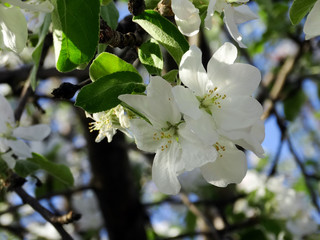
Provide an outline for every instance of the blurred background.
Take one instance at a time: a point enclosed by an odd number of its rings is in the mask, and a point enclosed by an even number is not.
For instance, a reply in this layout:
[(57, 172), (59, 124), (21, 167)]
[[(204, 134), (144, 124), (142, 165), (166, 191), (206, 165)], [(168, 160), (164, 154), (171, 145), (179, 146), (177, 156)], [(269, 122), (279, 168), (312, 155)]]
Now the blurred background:
[[(95, 144), (96, 132), (89, 132), (89, 120), (83, 110), (73, 106), (75, 97), (68, 100), (56, 98), (50, 93), (64, 82), (77, 84), (89, 78), (88, 68), (67, 73), (59, 73), (55, 67), (52, 35), (46, 35), (43, 56), (38, 73), (39, 84), (35, 92), (30, 91), (28, 79), (32, 66), (31, 54), (35, 45), (31, 40), (20, 55), (4, 50), (0, 51), (0, 93), (9, 100), (14, 109), (18, 107), (22, 97), (26, 96), (28, 100), (21, 118), (21, 125), (44, 123), (51, 125), (52, 133), (42, 142), (30, 142), (33, 152), (43, 154), (48, 160), (69, 166), (74, 178), (74, 186), (69, 186), (41, 170), (28, 177), (24, 188), (44, 206), (57, 215), (63, 215), (71, 210), (82, 215), (80, 220), (65, 225), (65, 229), (75, 239), (98, 239), (123, 240), (186, 239), (283, 240), (320, 240), (319, 226), (320, 222), (319, 182), (320, 178), (320, 88), (320, 37), (305, 41), (302, 31), (304, 20), (294, 27), (289, 20), (288, 13), (291, 1), (257, 0), (247, 4), (260, 18), (240, 25), (240, 31), (248, 48), (238, 48), (239, 53), (236, 61), (254, 65), (262, 72), (262, 80), (255, 96), (264, 107), (264, 115), (266, 134), (264, 142), (265, 158), (260, 159), (250, 152), (246, 152), (249, 170), (244, 180), (238, 185), (232, 184), (225, 188), (218, 188), (208, 184), (197, 170), (185, 173), (179, 177), (182, 187), (181, 193), (175, 196), (164, 195), (158, 191), (151, 179), (151, 167), (153, 156), (137, 149), (133, 140), (118, 132), (110, 144), (105, 140)], [(16, 194), (2, 189), (0, 199), (0, 239), (60, 239), (58, 232), (28, 205), (24, 204)], [(189, 39), (190, 43), (199, 45), (203, 52), (203, 62), (205, 66), (214, 51), (226, 41), (232, 42), (220, 16), (214, 18), (214, 28), (209, 31), (202, 29), (198, 35)], [(136, 49), (107, 47), (106, 51), (112, 52), (135, 66), (147, 82), (149, 75), (137, 58)], [(131, 30), (133, 24), (125, 1), (114, 1), (115, 14), (118, 14), (117, 30), (125, 33)], [(171, 64), (169, 55), (163, 50), (166, 66), (163, 73), (177, 67)], [(146, 1), (147, 8), (155, 8), (157, 1)], [(35, 24), (29, 26), (30, 34), (37, 29)], [(32, 17), (26, 13), (27, 19)]]

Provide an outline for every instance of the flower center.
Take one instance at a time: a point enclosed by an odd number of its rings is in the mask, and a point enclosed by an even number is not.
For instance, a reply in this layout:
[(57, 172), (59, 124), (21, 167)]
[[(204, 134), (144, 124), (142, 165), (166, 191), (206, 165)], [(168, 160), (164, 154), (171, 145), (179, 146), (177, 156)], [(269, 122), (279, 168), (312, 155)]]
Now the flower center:
[(176, 123), (178, 124), (172, 125), (171, 123), (167, 122), (168, 127), (166, 128), (162, 128), (161, 131), (155, 132), (153, 135), (153, 140), (156, 141), (161, 141), (161, 147), (160, 145), (161, 151), (163, 151), (169, 148), (173, 141), (177, 141), (178, 143), (178, 126), (183, 122)]
[(219, 154), (220, 159), (223, 155), (223, 151), (224, 153), (226, 149), (225, 146), (222, 145), (218, 142), (217, 142), (212, 146), (214, 146)]
[(200, 108), (202, 108), (211, 115), (212, 115), (211, 108), (212, 106), (216, 106), (219, 110), (221, 107), (221, 100), (223, 100), (227, 97), (226, 94), (223, 94), (223, 95), (216, 92), (218, 88), (219, 87), (215, 87), (212, 91), (212, 89), (209, 90), (207, 94), (205, 94), (203, 98), (197, 97), (200, 103)]

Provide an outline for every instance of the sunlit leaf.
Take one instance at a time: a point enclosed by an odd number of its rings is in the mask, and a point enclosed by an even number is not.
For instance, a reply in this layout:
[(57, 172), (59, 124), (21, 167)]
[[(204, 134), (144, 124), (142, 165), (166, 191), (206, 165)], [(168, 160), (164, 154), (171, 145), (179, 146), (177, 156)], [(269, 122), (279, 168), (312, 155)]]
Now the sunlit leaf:
[(118, 98), (119, 95), (124, 94), (128, 94), (135, 93), (144, 92), (146, 86), (142, 83), (142, 79), (139, 74), (132, 72), (116, 72), (100, 78), (92, 83), (82, 88), (77, 97), (75, 105), (81, 107), (87, 112), (92, 113), (104, 111), (112, 108), (116, 106), (121, 102)]
[(189, 44), (185, 38), (180, 32), (177, 27), (168, 20), (155, 11), (150, 10), (146, 10), (145, 12), (133, 18), (133, 21), (137, 23), (165, 48), (169, 52), (176, 62), (179, 65), (182, 55), (189, 49)]

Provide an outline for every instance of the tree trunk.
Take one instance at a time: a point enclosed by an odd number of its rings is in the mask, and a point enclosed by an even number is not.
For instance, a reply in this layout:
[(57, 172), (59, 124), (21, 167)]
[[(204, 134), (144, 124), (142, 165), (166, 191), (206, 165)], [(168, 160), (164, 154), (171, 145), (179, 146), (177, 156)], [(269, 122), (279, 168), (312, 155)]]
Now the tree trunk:
[(89, 132), (88, 125), (88, 121), (81, 113), (84, 126), (92, 172), (92, 182), (96, 194), (109, 236), (110, 240), (130, 240), (134, 239), (145, 240), (146, 236), (145, 225), (147, 221), (147, 216), (141, 203), (139, 198), (139, 194), (135, 185), (127, 153), (124, 136), (122, 133), (117, 133), (114, 137), (112, 142), (110, 143), (105, 139), (99, 143), (95, 143), (96, 132)]

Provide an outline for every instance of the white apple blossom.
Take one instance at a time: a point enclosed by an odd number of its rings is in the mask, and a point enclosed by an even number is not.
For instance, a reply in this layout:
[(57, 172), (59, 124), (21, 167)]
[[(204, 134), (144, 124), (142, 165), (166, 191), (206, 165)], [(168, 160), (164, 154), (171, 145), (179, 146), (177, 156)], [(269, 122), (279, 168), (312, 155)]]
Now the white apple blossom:
[(27, 127), (18, 126), (16, 122), (15, 122), (13, 110), (7, 100), (0, 94), (0, 150), (0, 155), (3, 160), (5, 160), (9, 167), (12, 168), (15, 166), (15, 159), (25, 159), (32, 156), (30, 147), (22, 140), (36, 141), (40, 141), (49, 135), (50, 131), (49, 125), (41, 124), (35, 125)]
[(129, 118), (129, 117), (124, 111), (123, 107), (120, 105), (117, 106), (107, 111), (105, 111), (91, 114), (87, 114), (87, 117), (91, 118), (95, 121), (90, 123), (91, 127), (90, 126), (91, 131), (98, 130), (99, 132), (98, 136), (96, 137), (95, 141), (98, 142), (102, 141), (106, 136), (108, 140), (108, 142), (111, 142), (113, 137), (116, 133), (118, 129), (123, 132), (129, 136), (131, 136), (126, 132), (130, 125)]
[[(203, 142), (188, 129), (176, 104), (173, 99), (172, 90), (171, 85), (160, 77), (152, 77), (147, 88), (147, 96), (141, 95), (122, 95), (118, 98), (146, 117), (150, 122), (143, 119), (134, 119), (130, 121), (130, 129), (135, 139), (138, 148), (145, 151), (156, 153), (152, 168), (152, 176), (153, 180), (160, 191), (167, 194), (177, 194), (181, 188), (177, 176), (185, 171), (190, 171), (198, 167), (202, 167), (207, 163), (216, 161), (217, 155), (217, 150), (213, 145), (216, 139), (212, 139), (208, 142)], [(211, 182), (225, 181), (224, 176), (217, 175), (215, 178), (208, 177), (209, 172), (205, 172), (205, 178), (208, 178)]]
[(241, 191), (248, 193), (256, 191), (255, 198), (250, 200), (259, 203), (266, 196), (268, 192), (273, 194), (270, 199), (270, 193), (267, 198), (269, 202), (263, 205), (271, 207), (271, 215), (273, 218), (286, 221), (286, 229), (293, 235), (293, 239), (298, 240), (302, 239), (306, 235), (314, 233), (317, 231), (317, 224), (314, 219), (311, 218), (310, 214), (312, 210), (310, 199), (307, 198), (305, 194), (298, 192), (291, 188), (285, 180), (285, 177), (281, 175), (268, 178), (265, 174), (259, 173), (253, 170), (249, 170), (245, 178), (237, 187)]
[[(31, 11), (51, 12), (53, 10), (53, 6), (48, 0), (44, 1), (38, 1), (30, 3), (17, 0), (2, 0), (0, 3), (0, 49), (7, 49), (17, 53), (20, 53), (24, 48), (26, 44), (27, 40), (28, 32), (26, 19), (25, 17), (19, 8), (22, 8)], [(10, 4), (12, 6), (6, 6), (2, 3)]]
[(174, 87), (172, 91), (180, 110), (185, 116), (187, 124), (200, 138), (207, 139), (215, 139), (219, 135), (226, 139), (230, 140), (234, 143), (254, 152), (258, 156), (262, 157), (264, 152), (261, 144), (264, 138), (264, 125), (260, 118), (262, 114), (262, 107), (260, 103), (250, 95), (256, 90), (262, 78), (258, 69), (248, 64), (234, 63), (237, 56), (237, 50), (235, 46), (230, 43), (226, 43), (218, 49), (209, 61), (206, 72), (201, 62), (201, 52), (197, 47), (193, 46), (183, 55), (179, 69), (179, 75), (182, 82), (186, 87), (180, 86)]
[(303, 30), (306, 35), (305, 34), (305, 39), (308, 40), (316, 36), (319, 36), (320, 34), (320, 27), (319, 29), (320, 21), (320, 0), (316, 1), (316, 2), (311, 10), (308, 15), (305, 23), (304, 26)]
[(246, 4), (249, 0), (234, 0), (230, 1), (226, 0), (210, 0), (207, 11), (207, 15), (205, 19), (205, 26), (208, 30), (212, 28), (212, 17), (215, 11), (219, 13), (219, 14), (224, 13), (224, 21), (229, 32), (231, 36), (242, 48), (246, 47), (242, 42), (242, 37), (238, 30), (237, 25), (258, 18), (256, 14), (255, 15)]
[(175, 20), (177, 25), (180, 32), (187, 36), (192, 36), (198, 33), (201, 22), (201, 20), (199, 14), (199, 10), (188, 0), (172, 0), (171, 3), (172, 10), (175, 15)]
[[(207, 11), (207, 15), (205, 19), (205, 26), (208, 30), (212, 28), (212, 17), (216, 11), (220, 14), (224, 13), (224, 21), (229, 32), (232, 38), (237, 41), (240, 47), (246, 47), (242, 42), (242, 37), (238, 30), (237, 25), (254, 19), (258, 18), (256, 14), (254, 14), (246, 4), (249, 0), (228, 1), (226, 0), (210, 0)], [(186, 36), (192, 36), (198, 33), (201, 22), (199, 14), (199, 9), (196, 8), (191, 1), (187, 0), (172, 0), (171, 4), (172, 10), (175, 15), (175, 20), (179, 30)]]

